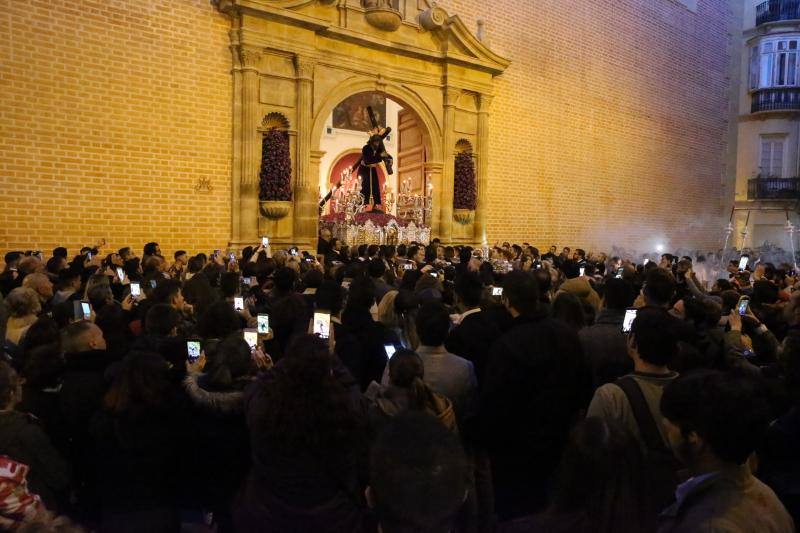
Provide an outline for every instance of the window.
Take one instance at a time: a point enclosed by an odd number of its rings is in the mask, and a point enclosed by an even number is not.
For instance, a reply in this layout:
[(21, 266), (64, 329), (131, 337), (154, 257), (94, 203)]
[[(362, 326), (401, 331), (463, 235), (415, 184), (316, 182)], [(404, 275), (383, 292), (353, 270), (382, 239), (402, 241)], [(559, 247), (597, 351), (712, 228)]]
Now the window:
[(785, 137), (781, 136), (762, 136), (760, 140), (761, 144), (760, 149), (760, 156), (759, 175), (762, 177), (783, 177), (783, 155), (784, 151)]
[(798, 68), (798, 38), (790, 39), (783, 39), (764, 40), (758, 45), (751, 47), (749, 61), (749, 88), (753, 90), (762, 88), (796, 86), (800, 84), (800, 80), (797, 74)]

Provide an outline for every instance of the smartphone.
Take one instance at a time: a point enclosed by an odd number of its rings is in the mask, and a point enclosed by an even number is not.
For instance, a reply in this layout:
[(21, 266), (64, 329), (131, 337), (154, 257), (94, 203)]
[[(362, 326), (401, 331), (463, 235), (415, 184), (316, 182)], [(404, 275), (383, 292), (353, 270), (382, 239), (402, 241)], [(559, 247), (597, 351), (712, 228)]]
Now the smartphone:
[(89, 302), (87, 301), (80, 301), (81, 313), (81, 318), (84, 319), (89, 319), (91, 315), (91, 307)]
[(617, 271), (615, 277), (617, 279), (621, 279), (623, 275), (624, 269), (624, 267), (620, 267)]
[(747, 265), (749, 261), (749, 256), (745, 255), (743, 255), (740, 259), (738, 268), (740, 272), (743, 272), (747, 267)]
[(742, 296), (739, 300), (737, 306), (738, 312), (740, 316), (744, 316), (746, 314), (748, 307), (750, 298), (746, 296)]
[(269, 314), (257, 314), (257, 333), (262, 334), (267, 334), (269, 329)]
[(646, 258), (647, 259), (644, 259), (643, 265), (647, 266), (646, 265), (650, 262), (650, 260)]
[(265, 236), (261, 238), (261, 244), (263, 247), (267, 247), (269, 244), (269, 238)]
[(86, 318), (83, 313), (82, 302), (77, 300), (73, 301), (73, 310), (74, 318), (77, 320), (82, 320)]
[(244, 310), (244, 306), (243, 297), (234, 297), (234, 310), (239, 311)]
[(190, 363), (194, 363), (200, 356), (201, 350), (201, 342), (198, 340), (188, 340), (186, 344), (187, 344), (187, 359)]
[(396, 349), (394, 345), (390, 344), (385, 344), (384, 347), (387, 358), (390, 359), (392, 358), (396, 351)]
[(585, 275), (585, 267), (579, 267), (579, 274), (581, 277)]
[(403, 266), (404, 270), (409, 270), (413, 269), (413, 265), (410, 263), (405, 263)]
[(141, 290), (140, 283), (138, 282), (131, 282), (130, 285), (130, 293), (132, 298), (138, 298), (141, 294)]
[(291, 247), (290, 252), (292, 256), (297, 256), (298, 254), (298, 252), (296, 248), (292, 248)]
[(499, 297), (501, 297), (503, 293), (503, 288), (501, 287), (493, 287), (492, 290), (492, 296)]
[(313, 333), (324, 339), (328, 339), (330, 335), (330, 313), (326, 311), (315, 311), (313, 319)]
[(622, 328), (622, 333), (628, 333), (632, 330), (632, 325), (637, 315), (638, 309), (634, 308), (628, 308), (625, 313)]
[(258, 340), (257, 334), (257, 330), (247, 329), (243, 332), (244, 341), (245, 340), (249, 346), (251, 350), (255, 350), (257, 346)]
[(251, 285), (251, 279), (250, 277), (246, 277), (242, 279), (243, 284), (249, 286)]
[(229, 260), (230, 262), (234, 262), (236, 261), (236, 257), (234, 253), (232, 251), (229, 255)]
[(157, 281), (155, 279), (151, 279), (150, 281), (150, 285), (152, 289), (155, 289), (157, 286)]
[(438, 273), (436, 272), (429, 272), (429, 276), (430, 275), (435, 278), (438, 278)]
[(124, 280), (124, 271), (122, 267), (117, 267), (116, 270), (117, 275), (120, 280), (120, 281)]

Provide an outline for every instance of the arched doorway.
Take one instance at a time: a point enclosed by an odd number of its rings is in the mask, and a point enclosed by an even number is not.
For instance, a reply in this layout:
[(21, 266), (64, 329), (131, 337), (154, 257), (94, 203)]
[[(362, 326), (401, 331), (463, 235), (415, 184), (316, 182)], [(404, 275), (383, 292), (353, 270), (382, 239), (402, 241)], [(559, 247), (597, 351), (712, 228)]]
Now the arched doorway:
[[(429, 143), (424, 142), (427, 134), (414, 112), (406, 109), (395, 100), (377, 92), (372, 91), (353, 94), (336, 105), (328, 119), (320, 141), (320, 151), (324, 153), (320, 161), (319, 187), (323, 196), (330, 190), (341, 185), (345, 187), (359, 187), (356, 172), (352, 172), (352, 168), (359, 158), (363, 147), (368, 138), (371, 127), (367, 106), (371, 108), (380, 128), (389, 128), (391, 133), (384, 140), (386, 150), (394, 158), (394, 168), (390, 175), (382, 165), (377, 169), (383, 201), (389, 200), (388, 205), (384, 205), (390, 214), (403, 218), (410, 216), (408, 206), (398, 201), (401, 193), (404, 197), (426, 194), (429, 189), (428, 177), (425, 172)], [(340, 210), (336, 194), (324, 207), (323, 213), (330, 214)]]
[[(384, 202), (389, 198), (388, 214), (398, 217), (402, 221), (418, 220), (410, 206), (410, 198), (415, 195), (432, 197), (428, 202), (431, 207), (425, 215), (421, 224), (435, 231), (440, 221), (442, 177), (442, 164), (434, 160), (441, 152), (438, 122), (422, 98), (404, 88), (383, 86), (378, 90), (374, 81), (364, 80), (345, 83), (327, 96), (315, 118), (312, 130), (311, 172), (319, 177), (319, 187), (323, 197), (342, 176), (342, 171), (349, 166), (343, 162), (355, 162), (368, 138), (367, 126), (365, 105), (372, 105), (381, 127), (392, 127), (392, 132), (385, 142), (387, 150), (394, 159), (394, 173), (390, 175), (383, 174), (381, 182)], [(334, 205), (326, 204), (323, 213), (327, 218), (344, 204), (333, 197)], [(360, 190), (360, 182), (356, 176), (350, 176), (350, 184)]]

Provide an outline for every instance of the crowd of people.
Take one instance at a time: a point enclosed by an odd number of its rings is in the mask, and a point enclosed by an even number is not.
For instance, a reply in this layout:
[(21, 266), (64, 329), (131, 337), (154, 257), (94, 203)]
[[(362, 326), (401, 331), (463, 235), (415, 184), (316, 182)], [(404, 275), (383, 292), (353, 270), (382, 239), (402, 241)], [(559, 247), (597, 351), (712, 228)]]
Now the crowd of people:
[(754, 255), (712, 270), (705, 256), (626, 257), (504, 243), (476, 249), (439, 243), (349, 246), (322, 229), (317, 250), (271, 249), (267, 239), (239, 251), (164, 255), (156, 242), (145, 244), (141, 258), (130, 247), (108, 252), (102, 242), (73, 256), (57, 247), (49, 258), (37, 250), (6, 252), (0, 282), (0, 529), (23, 531), (177, 532), (182, 530), (232, 532), (534, 533), (727, 532), (792, 533), (800, 515), (800, 323), (800, 283), (791, 264), (773, 264)]

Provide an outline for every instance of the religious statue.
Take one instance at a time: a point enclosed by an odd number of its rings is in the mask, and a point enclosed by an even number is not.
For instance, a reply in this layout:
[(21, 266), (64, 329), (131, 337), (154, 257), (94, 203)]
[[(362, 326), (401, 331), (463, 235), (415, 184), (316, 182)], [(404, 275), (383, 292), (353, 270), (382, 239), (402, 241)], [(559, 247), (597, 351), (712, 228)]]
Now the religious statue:
[(371, 212), (382, 212), (382, 205), (378, 167), (383, 161), (388, 175), (393, 175), (392, 165), (393, 160), (386, 150), (383, 140), (391, 133), (391, 128), (380, 128), (371, 107), (367, 107), (373, 128), (369, 131), (370, 137), (368, 142), (362, 149), (362, 155), (353, 166), (352, 171), (358, 169), (358, 174), (361, 179), (361, 187), (365, 205), (372, 204)]

